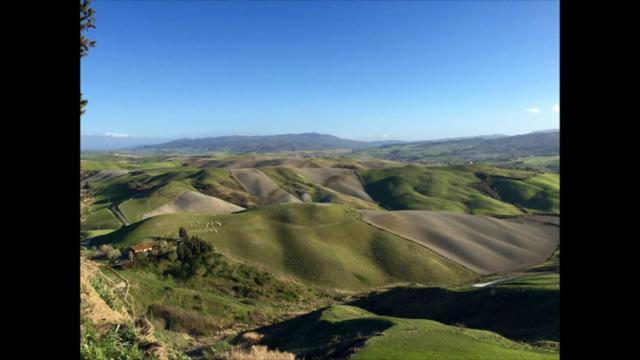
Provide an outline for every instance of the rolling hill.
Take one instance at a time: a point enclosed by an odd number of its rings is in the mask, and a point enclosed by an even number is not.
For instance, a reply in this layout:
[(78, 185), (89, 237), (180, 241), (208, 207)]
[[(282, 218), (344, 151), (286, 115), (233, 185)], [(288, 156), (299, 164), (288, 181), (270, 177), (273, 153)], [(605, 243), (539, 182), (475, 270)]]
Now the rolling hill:
[[(124, 247), (145, 241), (157, 236), (176, 236), (179, 227), (183, 226), (192, 234), (197, 235), (210, 242), (225, 255), (253, 263), (312, 284), (333, 288), (352, 291), (399, 282), (412, 282), (430, 285), (454, 284), (477, 277), (475, 274), (421, 246), (362, 222), (355, 210), (336, 204), (295, 204), (291, 203), (266, 206), (230, 215), (216, 215), (181, 213), (158, 216), (141, 221), (106, 235), (95, 238), (93, 244), (109, 243), (119, 247)], [(208, 221), (218, 221), (222, 223), (217, 233), (198, 225)]]
[(522, 214), (523, 210), (544, 212), (559, 213), (559, 176), (555, 174), (541, 174), (530, 171), (504, 169), (480, 165), (450, 166), (449, 167), (408, 165), (403, 167), (363, 170), (359, 171), (365, 190), (379, 205), (392, 210), (423, 210), (446, 211), (485, 215), (513, 215)]
[(469, 327), (493, 331), (511, 339), (530, 342), (545, 341), (559, 341), (559, 297), (558, 274), (553, 275), (534, 275), (511, 282), (507, 282), (488, 288), (455, 290), (442, 288), (410, 287), (400, 287), (385, 291), (378, 291), (358, 299), (350, 304), (381, 315), (418, 319), (429, 319), (449, 324), (464, 324)]
[(497, 219), (491, 217), (445, 212), (407, 210), (403, 211), (381, 211), (361, 210), (362, 219), (375, 226), (423, 245), (443, 256), (479, 274), (499, 273), (517, 270), (541, 263), (547, 259), (555, 250), (559, 242), (559, 227), (523, 217), (514, 219)]
[(491, 332), (446, 325), (432, 320), (403, 318), (377, 315), (357, 307), (344, 305), (336, 305), (290, 320), (257, 330), (266, 335), (263, 341), (271, 347), (292, 352), (306, 359), (346, 358), (353, 359), (472, 359), (481, 360), (518, 359), (559, 359), (558, 350), (545, 349), (515, 342)]

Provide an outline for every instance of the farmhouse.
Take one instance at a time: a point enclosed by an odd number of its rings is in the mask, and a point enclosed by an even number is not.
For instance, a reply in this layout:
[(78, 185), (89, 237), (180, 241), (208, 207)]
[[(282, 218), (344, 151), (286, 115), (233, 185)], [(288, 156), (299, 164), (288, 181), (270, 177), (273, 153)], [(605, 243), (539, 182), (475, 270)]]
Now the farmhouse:
[(129, 261), (133, 261), (135, 256), (135, 255), (140, 254), (146, 253), (152, 250), (153, 248), (153, 244), (147, 243), (141, 243), (143, 244), (139, 244), (131, 246), (127, 251), (127, 257)]
[(144, 253), (149, 251), (153, 249), (153, 245), (149, 243), (141, 243), (143, 244), (134, 245), (128, 250), (132, 252), (135, 254), (140, 253)]

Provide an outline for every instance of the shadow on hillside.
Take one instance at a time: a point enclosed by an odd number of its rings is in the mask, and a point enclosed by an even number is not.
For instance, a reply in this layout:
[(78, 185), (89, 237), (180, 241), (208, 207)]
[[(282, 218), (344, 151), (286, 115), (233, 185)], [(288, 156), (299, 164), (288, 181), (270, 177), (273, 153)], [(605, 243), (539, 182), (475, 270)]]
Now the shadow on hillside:
[(326, 308), (276, 324), (257, 329), (258, 333), (265, 334), (262, 343), (279, 350), (293, 352), (305, 359), (346, 359), (365, 343), (368, 338), (379, 335), (385, 330), (393, 326), (392, 322), (386, 320), (370, 318), (362, 318), (333, 322), (326, 321), (321, 319), (322, 313)]
[(440, 288), (422, 288), (400, 287), (385, 292), (370, 295), (352, 302), (348, 305), (356, 306), (379, 315), (433, 320), (450, 325), (455, 324), (477, 329), (490, 330), (511, 339), (522, 341), (559, 341), (559, 291), (546, 289), (495, 287), (475, 290), (457, 291)]

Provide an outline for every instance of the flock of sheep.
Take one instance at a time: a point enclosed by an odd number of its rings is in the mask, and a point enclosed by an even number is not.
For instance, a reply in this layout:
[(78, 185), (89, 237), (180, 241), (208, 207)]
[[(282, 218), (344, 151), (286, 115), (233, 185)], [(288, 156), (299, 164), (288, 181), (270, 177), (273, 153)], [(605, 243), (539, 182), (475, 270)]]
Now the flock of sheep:
[(221, 227), (223, 225), (218, 221), (208, 220), (206, 221), (193, 223), (189, 224), (191, 227), (196, 227), (207, 231), (213, 233), (218, 233), (218, 229), (214, 228), (217, 226), (217, 227)]

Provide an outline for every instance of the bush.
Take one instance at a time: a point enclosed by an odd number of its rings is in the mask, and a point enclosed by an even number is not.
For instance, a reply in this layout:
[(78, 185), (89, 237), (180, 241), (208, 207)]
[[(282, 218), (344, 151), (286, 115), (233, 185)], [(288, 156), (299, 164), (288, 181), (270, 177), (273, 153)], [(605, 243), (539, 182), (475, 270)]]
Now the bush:
[(106, 303), (114, 310), (120, 310), (124, 304), (122, 300), (111, 286), (105, 283), (105, 281), (98, 277), (94, 277), (91, 282), (91, 284), (95, 290)]
[(130, 360), (145, 359), (145, 354), (138, 344), (135, 332), (131, 327), (123, 326), (109, 329), (104, 335), (99, 333), (95, 327), (87, 320), (84, 320), (82, 324), (81, 345), (81, 359), (92, 360), (132, 359)]

